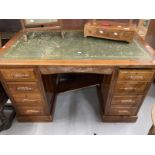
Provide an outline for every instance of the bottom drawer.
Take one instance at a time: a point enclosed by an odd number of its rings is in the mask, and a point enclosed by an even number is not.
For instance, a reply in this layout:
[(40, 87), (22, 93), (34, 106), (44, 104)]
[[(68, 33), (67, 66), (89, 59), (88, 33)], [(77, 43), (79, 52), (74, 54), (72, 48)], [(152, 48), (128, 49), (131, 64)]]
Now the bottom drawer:
[(18, 107), (16, 108), (18, 116), (19, 115), (45, 115), (44, 108), (42, 107), (29, 107), (21, 106), (23, 107)]
[(137, 111), (137, 108), (129, 107), (111, 107), (110, 112), (109, 114), (112, 115), (120, 115), (129, 116), (136, 115)]

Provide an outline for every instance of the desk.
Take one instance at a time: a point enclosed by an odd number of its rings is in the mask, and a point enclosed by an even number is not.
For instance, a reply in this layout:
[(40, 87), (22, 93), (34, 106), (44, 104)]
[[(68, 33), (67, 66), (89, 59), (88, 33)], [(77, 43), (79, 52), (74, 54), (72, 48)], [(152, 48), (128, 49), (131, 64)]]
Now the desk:
[(128, 43), (88, 37), (89, 38), (84, 38), (82, 32), (66, 32), (64, 40), (61, 38), (59, 33), (55, 32), (41, 33), (42, 32), (34, 33), (28, 33), (28, 42), (24, 42), (22, 35), (19, 31), (0, 51), (0, 78), (4, 88), (15, 107), (17, 112), (17, 119), (20, 121), (52, 121), (56, 95), (62, 91), (61, 84), (64, 86), (64, 90), (72, 88), (67, 88), (72, 85), (67, 85), (59, 79), (60, 75), (65, 73), (68, 74), (72, 74), (77, 76), (79, 80), (75, 82), (72, 82), (74, 88), (78, 88), (78, 84), (75, 83), (79, 81), (81, 87), (89, 85), (96, 85), (101, 105), (100, 107), (102, 120), (108, 122), (132, 122), (136, 121), (138, 112), (154, 78), (155, 68), (155, 54), (153, 49), (136, 34), (134, 38), (134, 41), (129, 44)]

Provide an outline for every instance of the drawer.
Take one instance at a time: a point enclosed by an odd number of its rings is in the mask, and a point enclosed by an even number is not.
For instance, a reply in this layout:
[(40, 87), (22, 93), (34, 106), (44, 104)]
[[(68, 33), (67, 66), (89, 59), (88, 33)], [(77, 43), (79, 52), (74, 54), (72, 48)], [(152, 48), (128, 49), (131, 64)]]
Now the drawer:
[[(30, 93), (28, 94), (28, 93), (22, 93), (20, 95), (19, 94), (12, 94), (13, 97), (15, 101), (17, 100), (20, 101), (21, 98), (24, 99), (22, 100), (23, 102), (25, 101), (26, 102), (26, 101), (30, 101), (30, 100), (36, 100), (36, 99), (41, 101), (42, 98), (42, 95), (40, 94), (39, 93), (37, 94), (37, 93)], [(24, 100), (24, 101), (23, 100)]]
[(132, 32), (128, 31), (130, 32), (124, 31), (122, 35), (122, 38), (125, 40), (133, 41), (132, 40), (134, 36), (134, 31), (130, 31)]
[(96, 32), (97, 35), (101, 37), (109, 38), (114, 39), (120, 39), (121, 33), (122, 32), (116, 31), (110, 31), (102, 29), (97, 29)]
[(154, 71), (150, 71), (142, 70), (141, 71), (137, 70), (131, 70), (133, 71), (129, 70), (122, 70), (119, 72), (118, 81), (126, 81), (130, 80), (137, 81), (152, 81), (154, 77)]
[(145, 93), (146, 90), (148, 85), (148, 82), (117, 82), (116, 86), (115, 87), (114, 93), (117, 93), (115, 94), (120, 93), (134, 93), (132, 94), (139, 93)]
[(36, 81), (36, 76), (33, 68), (28, 69), (24, 69), (25, 68), (21, 69), (2, 69), (0, 70), (5, 80), (10, 81)]
[(136, 115), (137, 111), (137, 108), (129, 107), (131, 108), (127, 107), (129, 108), (125, 107), (111, 107), (110, 110), (109, 114), (112, 115), (118, 115), (131, 116)]
[(31, 116), (36, 115), (45, 115), (45, 113), (43, 107), (32, 107), (34, 106), (30, 107), (23, 106), (21, 107), (16, 107), (17, 114), (20, 115), (33, 115)]
[(96, 35), (96, 28), (95, 27), (91, 27), (87, 26), (89, 27), (86, 26), (84, 31), (85, 35), (86, 36), (90, 36), (88, 35), (92, 36), (90, 35)]
[(110, 31), (107, 35), (107, 37), (114, 39), (120, 39), (121, 37), (121, 32), (115, 31), (111, 32)]
[(8, 87), (11, 93), (14, 94), (19, 94), (20, 95), (22, 93), (40, 93), (40, 91), (36, 82), (7, 82)]
[(115, 107), (120, 106), (133, 107), (137, 107), (141, 102), (143, 98), (143, 95), (117, 95), (113, 96), (111, 104), (114, 108), (115, 105)]
[(14, 98), (15, 102), (15, 105), (18, 106), (34, 106), (43, 105), (42, 101), (41, 96), (37, 97), (33, 96), (29, 97), (22, 98), (24, 97), (18, 97)]

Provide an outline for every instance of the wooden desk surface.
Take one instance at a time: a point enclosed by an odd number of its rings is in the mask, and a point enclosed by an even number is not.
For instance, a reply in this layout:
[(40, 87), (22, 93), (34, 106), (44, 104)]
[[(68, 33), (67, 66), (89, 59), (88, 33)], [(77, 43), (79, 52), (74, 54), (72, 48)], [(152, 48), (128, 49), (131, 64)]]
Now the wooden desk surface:
[(11, 65), (9, 64), (16, 65), (92, 65), (121, 66), (123, 65), (128, 66), (141, 65), (145, 66), (150, 65), (154, 65), (154, 51), (143, 41), (137, 36), (135, 38), (133, 42), (129, 44), (125, 42), (114, 41), (96, 38), (90, 38), (92, 37), (84, 38), (83, 36), (83, 32), (66, 32), (64, 40), (61, 38), (60, 33), (56, 32), (40, 32), (34, 33), (35, 32), (27, 34), (29, 39), (26, 43), (24, 40), (20, 32), (12, 39), (10, 41), (4, 48), (0, 50), (0, 64), (3, 65)]

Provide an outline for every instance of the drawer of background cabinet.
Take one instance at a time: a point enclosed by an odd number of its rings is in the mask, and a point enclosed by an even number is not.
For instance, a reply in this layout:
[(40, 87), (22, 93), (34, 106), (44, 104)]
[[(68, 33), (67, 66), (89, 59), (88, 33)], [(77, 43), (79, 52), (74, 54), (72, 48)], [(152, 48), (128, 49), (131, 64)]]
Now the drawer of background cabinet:
[(132, 41), (131, 40), (133, 39), (134, 33), (133, 31), (127, 31), (129, 32), (125, 31), (124, 31), (122, 35), (122, 38), (128, 40)]
[(36, 81), (36, 76), (33, 68), (26, 69), (24, 68), (22, 69), (2, 69), (0, 70), (5, 80), (10, 81)]
[(99, 28), (101, 29), (97, 29), (96, 32), (96, 34), (102, 37), (112, 38), (119, 39), (121, 35), (121, 32), (117, 31), (110, 31), (106, 30)]
[(143, 95), (114, 95), (112, 99), (111, 105), (114, 107), (114, 106), (118, 107), (116, 106), (122, 106), (133, 107), (137, 107), (141, 102), (143, 98)]
[(129, 107), (111, 107), (110, 110), (109, 114), (112, 115), (122, 115), (127, 116), (132, 115), (136, 115), (137, 111), (137, 108)]
[(84, 31), (86, 36), (89, 35), (87, 36), (91, 35), (89, 36), (94, 35), (96, 34), (96, 28), (92, 27), (85, 27), (85, 30)]
[(33, 107), (27, 106), (29, 107), (23, 106), (21, 107), (16, 107), (17, 113), (19, 115), (45, 115), (44, 108), (43, 107), (39, 107), (31, 106)]
[(22, 93), (39, 93), (40, 91), (36, 82), (7, 82), (7, 85), (9, 89), (12, 94), (19, 94), (20, 95)]
[(146, 90), (148, 85), (148, 82), (130, 82), (126, 81), (128, 82), (117, 82), (116, 86), (115, 87), (114, 93), (117, 93), (115, 94), (120, 93), (145, 93)]
[(126, 81), (130, 80), (137, 81), (152, 81), (152, 80), (154, 76), (154, 71), (144, 70), (131, 70), (133, 71), (129, 70), (120, 70), (118, 78), (118, 81)]

